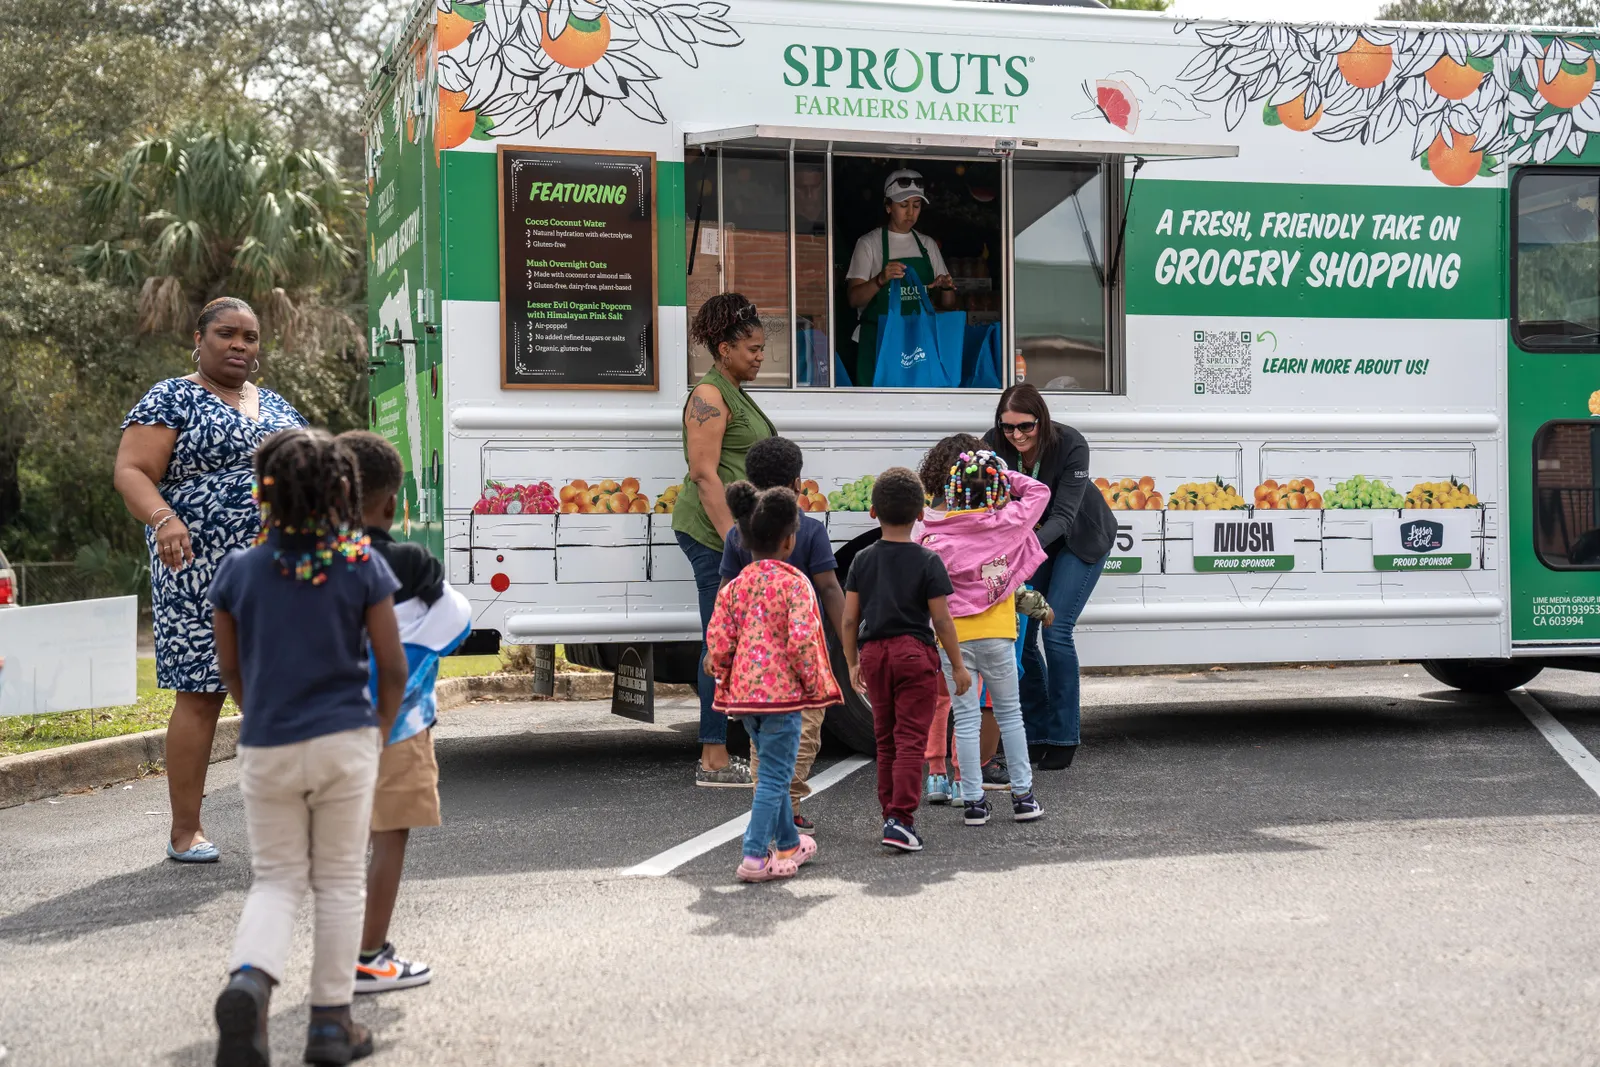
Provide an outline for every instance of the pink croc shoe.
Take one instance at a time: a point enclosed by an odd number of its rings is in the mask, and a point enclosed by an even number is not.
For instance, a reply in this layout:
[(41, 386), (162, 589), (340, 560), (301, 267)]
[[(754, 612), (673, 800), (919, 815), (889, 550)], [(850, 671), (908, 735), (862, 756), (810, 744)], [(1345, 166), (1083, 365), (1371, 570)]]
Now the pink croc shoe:
[(741, 881), (749, 883), (765, 882), (793, 877), (798, 870), (799, 864), (794, 856), (784, 859), (779, 858), (771, 851), (763, 860), (758, 862), (748, 857), (744, 858), (736, 871), (736, 877)]
[(794, 862), (797, 868), (810, 861), (817, 854), (818, 848), (814, 838), (810, 835), (800, 833), (798, 846), (790, 852), (788, 856), (782, 858)]

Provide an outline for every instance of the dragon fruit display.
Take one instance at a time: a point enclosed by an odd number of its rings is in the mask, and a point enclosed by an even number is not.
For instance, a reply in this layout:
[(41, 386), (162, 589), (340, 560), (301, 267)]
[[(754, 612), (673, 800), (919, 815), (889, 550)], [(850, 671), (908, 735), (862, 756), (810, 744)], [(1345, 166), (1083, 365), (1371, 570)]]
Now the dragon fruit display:
[(507, 485), (493, 480), (486, 482), (485, 492), (471, 510), (476, 514), (501, 515), (516, 515), (520, 514), (541, 515), (555, 514), (560, 507), (552, 485), (546, 481), (528, 484)]

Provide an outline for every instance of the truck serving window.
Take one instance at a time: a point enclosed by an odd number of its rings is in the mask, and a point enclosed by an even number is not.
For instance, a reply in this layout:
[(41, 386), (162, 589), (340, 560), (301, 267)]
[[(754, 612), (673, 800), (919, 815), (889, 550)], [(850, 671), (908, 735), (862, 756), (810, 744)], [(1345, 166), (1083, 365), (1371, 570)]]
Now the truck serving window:
[[(756, 385), (765, 388), (849, 389), (928, 386), (876, 372), (890, 289), (880, 286), (856, 299), (852, 283), (875, 275), (886, 256), (927, 279), (934, 310), (958, 313), (963, 325), (952, 334), (961, 353), (941, 356), (953, 388), (990, 391), (1024, 380), (1046, 391), (1111, 392), (1120, 391), (1121, 290), (1113, 277), (1124, 165), (1121, 156), (1087, 155), (1023, 160), (984, 154), (897, 153), (861, 145), (817, 151), (805, 147), (769, 148), (771, 137), (686, 149), (684, 194), (688, 317), (716, 292), (739, 291), (758, 304), (766, 330), (767, 355)], [(886, 235), (888, 180), (915, 182), (922, 206), (910, 229)], [(711, 364), (708, 351), (690, 351), (689, 382), (697, 381)]]
[(1600, 171), (1571, 168), (1525, 168), (1518, 173), (1513, 186), (1513, 231), (1512, 330), (1518, 346), (1528, 351), (1600, 352)]
[(1557, 570), (1600, 569), (1600, 466), (1600, 425), (1594, 420), (1557, 420), (1544, 424), (1534, 437), (1534, 549), (1546, 567)]

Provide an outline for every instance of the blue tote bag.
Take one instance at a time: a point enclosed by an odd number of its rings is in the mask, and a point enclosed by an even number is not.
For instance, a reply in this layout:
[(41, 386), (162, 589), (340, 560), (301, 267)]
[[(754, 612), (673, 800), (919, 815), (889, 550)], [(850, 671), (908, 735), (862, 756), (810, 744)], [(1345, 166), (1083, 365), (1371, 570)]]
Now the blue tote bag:
[(888, 314), (879, 318), (877, 363), (872, 386), (882, 388), (952, 388), (959, 385), (966, 321), (965, 312), (935, 312), (925, 286), (915, 285), (922, 309), (921, 315), (901, 315), (901, 279), (892, 281), (888, 301)]

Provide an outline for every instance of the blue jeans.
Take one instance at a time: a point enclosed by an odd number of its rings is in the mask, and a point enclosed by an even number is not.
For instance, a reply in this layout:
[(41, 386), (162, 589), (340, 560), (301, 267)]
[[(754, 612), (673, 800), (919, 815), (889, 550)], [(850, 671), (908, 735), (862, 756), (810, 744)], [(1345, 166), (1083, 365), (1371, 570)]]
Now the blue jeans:
[(760, 761), (763, 773), (758, 776), (753, 798), (749, 825), (743, 839), (743, 852), (746, 857), (763, 859), (773, 844), (779, 849), (792, 849), (800, 843), (788, 787), (794, 771), (802, 728), (801, 712), (784, 713), (741, 716), (742, 721)]
[(700, 700), (699, 740), (701, 744), (727, 744), (727, 717), (713, 710), (714, 680), (704, 671), (704, 663), (707, 652), (704, 636), (713, 613), (720, 582), (721, 552), (712, 549), (678, 531), (675, 536), (693, 571), (697, 588), (699, 612), (702, 624), (702, 641), (697, 669), (697, 687)]
[[(980, 675), (991, 699), (1007, 762), (1012, 794), (1019, 797), (1031, 791), (1032, 777), (1019, 699), (1015, 644), (1013, 639), (996, 637), (960, 642), (961, 656), (969, 674)], [(980, 739), (982, 711), (976, 679), (965, 695), (957, 696), (952, 664), (941, 646), (940, 657), (950, 695), (957, 755), (961, 769), (962, 800), (979, 801), (983, 796)]]
[(1070, 746), (1079, 744), (1081, 711), (1079, 661), (1074, 639), (1074, 627), (1104, 567), (1105, 559), (1087, 564), (1065, 547), (1040, 565), (1029, 584), (1043, 592), (1056, 617), (1052, 626), (1041, 628), (1037, 620), (1022, 618), (1028, 628), (1023, 649), (1023, 674), (1020, 686), (1023, 715), (1028, 743)]

